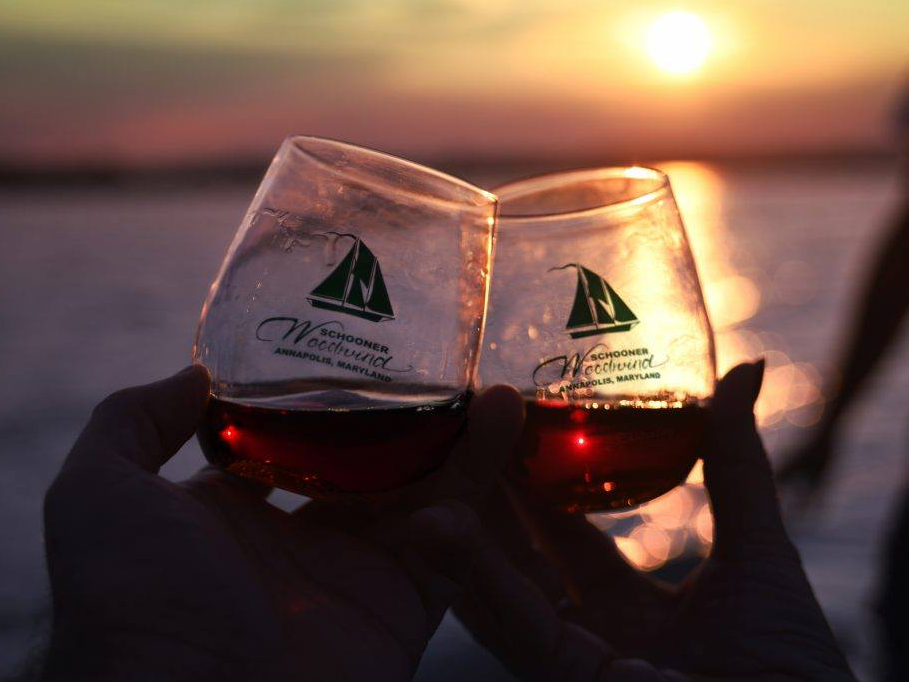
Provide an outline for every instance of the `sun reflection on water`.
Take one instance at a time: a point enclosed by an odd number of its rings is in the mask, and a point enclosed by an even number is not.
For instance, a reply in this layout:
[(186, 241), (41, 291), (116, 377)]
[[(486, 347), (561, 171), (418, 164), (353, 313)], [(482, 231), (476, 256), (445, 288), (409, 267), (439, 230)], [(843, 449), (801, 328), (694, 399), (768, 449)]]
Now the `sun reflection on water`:
[[(753, 319), (767, 304), (800, 305), (816, 294), (817, 277), (806, 264), (792, 259), (776, 265), (773, 272), (763, 272), (745, 246), (737, 246), (734, 236), (735, 225), (727, 225), (724, 201), (726, 188), (721, 174), (706, 164), (691, 162), (669, 162), (658, 165), (668, 175), (682, 215), (697, 266), (708, 312), (715, 332), (718, 371), (720, 376), (737, 364), (763, 356), (767, 362), (762, 392), (756, 407), (757, 422), (762, 429), (772, 429), (785, 423), (804, 428), (818, 422), (823, 408), (819, 371), (810, 363), (792, 361), (783, 338), (759, 328)], [(699, 461), (683, 485), (636, 509), (620, 513), (589, 515), (589, 519), (600, 529), (610, 532), (626, 559), (641, 570), (654, 570), (683, 553), (706, 556), (713, 541), (713, 522), (703, 485), (703, 470)]]

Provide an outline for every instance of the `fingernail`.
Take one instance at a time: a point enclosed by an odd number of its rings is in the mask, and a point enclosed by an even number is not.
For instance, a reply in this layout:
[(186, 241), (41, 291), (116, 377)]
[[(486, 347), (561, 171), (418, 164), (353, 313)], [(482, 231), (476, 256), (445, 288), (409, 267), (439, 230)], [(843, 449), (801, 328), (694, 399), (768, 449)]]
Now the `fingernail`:
[(446, 526), (450, 527), (454, 525), (456, 515), (452, 509), (445, 505), (436, 505), (431, 507), (423, 509), (420, 513), (422, 516), (438, 526)]
[(202, 376), (205, 376), (206, 386), (211, 382), (211, 376), (208, 370), (204, 365), (198, 364), (193, 364), (186, 367), (175, 374), (173, 377), (181, 380), (189, 380), (192, 376), (194, 384), (198, 382), (201, 387)]
[(753, 397), (752, 401), (756, 402), (759, 396), (762, 386), (764, 375), (766, 362), (765, 357), (762, 356), (759, 360), (753, 363), (754, 382), (753, 389)]

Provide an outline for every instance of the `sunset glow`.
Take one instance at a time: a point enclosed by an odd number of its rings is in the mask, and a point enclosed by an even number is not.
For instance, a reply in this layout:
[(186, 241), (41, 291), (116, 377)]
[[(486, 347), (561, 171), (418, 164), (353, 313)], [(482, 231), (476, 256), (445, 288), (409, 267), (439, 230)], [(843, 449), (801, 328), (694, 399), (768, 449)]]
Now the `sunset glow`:
[(180, 7), (178, 22), (169, 3), (141, 0), (117, 4), (102, 0), (9, 0), (0, 4), (0, 82), (8, 106), (0, 108), (0, 157), (11, 164), (76, 165), (86, 163), (134, 166), (266, 159), (292, 130), (349, 140), (423, 160), (442, 158), (573, 157), (607, 160), (793, 154), (805, 151), (890, 150), (882, 129), (904, 80), (909, 2), (869, 0), (852, 9), (850, 3), (762, 1), (598, 4), (463, 0), (444, 5), (452, 11), (428, 12), (419, 0), (283, 3), (258, 0), (201, 1)]
[(692, 72), (703, 65), (711, 49), (711, 38), (707, 26), (698, 16), (685, 12), (674, 11), (663, 15), (650, 26), (647, 36), (647, 50), (655, 64), (662, 70), (669, 73), (680, 74)]

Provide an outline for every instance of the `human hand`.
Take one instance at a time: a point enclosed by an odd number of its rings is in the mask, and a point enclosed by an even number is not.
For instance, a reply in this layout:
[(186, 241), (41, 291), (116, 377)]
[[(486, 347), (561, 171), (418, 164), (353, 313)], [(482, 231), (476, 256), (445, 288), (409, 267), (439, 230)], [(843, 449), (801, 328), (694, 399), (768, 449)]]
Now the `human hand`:
[(583, 515), (569, 515), (551, 510), (512, 487), (508, 504), (504, 495), (492, 495), (483, 522), (498, 542), (484, 546), (471, 579), (471, 590), (455, 610), (479, 640), (493, 650), (521, 679), (591, 681), (687, 681), (854, 680), (851, 672), (828, 627), (781, 520), (772, 474), (754, 423), (752, 408), (761, 387), (763, 363), (736, 366), (718, 385), (711, 410), (704, 473), (715, 519), (715, 543), (710, 558), (676, 590), (636, 571), (622, 559), (611, 539), (586, 521)]
[(460, 591), (478, 543), (479, 522), (464, 501), (479, 499), (513, 445), (523, 421), (522, 403), (514, 390), (496, 386), (477, 397), (470, 408), (468, 428), (442, 469), (421, 489), (437, 503), (412, 513), (399, 507), (377, 515), (348, 515), (324, 505), (307, 506), (291, 514), (266, 503), (267, 488), (208, 466), (183, 483), (171, 483), (156, 472), (196, 430), (208, 398), (209, 377), (198, 365), (160, 382), (115, 393), (97, 407), (45, 498), (46, 543), (54, 606), (54, 628), (44, 679), (218, 680), (336, 679), (409, 680), (447, 606)]

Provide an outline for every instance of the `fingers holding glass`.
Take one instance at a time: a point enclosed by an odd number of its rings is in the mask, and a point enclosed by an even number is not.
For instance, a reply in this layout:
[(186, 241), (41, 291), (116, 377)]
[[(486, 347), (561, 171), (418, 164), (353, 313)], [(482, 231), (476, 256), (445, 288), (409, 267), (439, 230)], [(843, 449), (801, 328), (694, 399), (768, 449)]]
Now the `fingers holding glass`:
[(714, 553), (719, 556), (745, 552), (750, 548), (757, 552), (774, 551), (794, 555), (794, 551), (783, 526), (773, 474), (754, 421), (753, 407), (762, 386), (764, 360), (736, 366), (719, 382), (711, 409), (704, 468), (705, 484), (710, 497), (714, 517), (715, 535)]
[(76, 442), (64, 465), (65, 472), (81, 465), (95, 464), (103, 466), (116, 458), (128, 460), (151, 473), (156, 473), (193, 434), (206, 405), (210, 378), (204, 367), (193, 365), (166, 379), (146, 385), (123, 389), (112, 394), (96, 406), (88, 423)]

